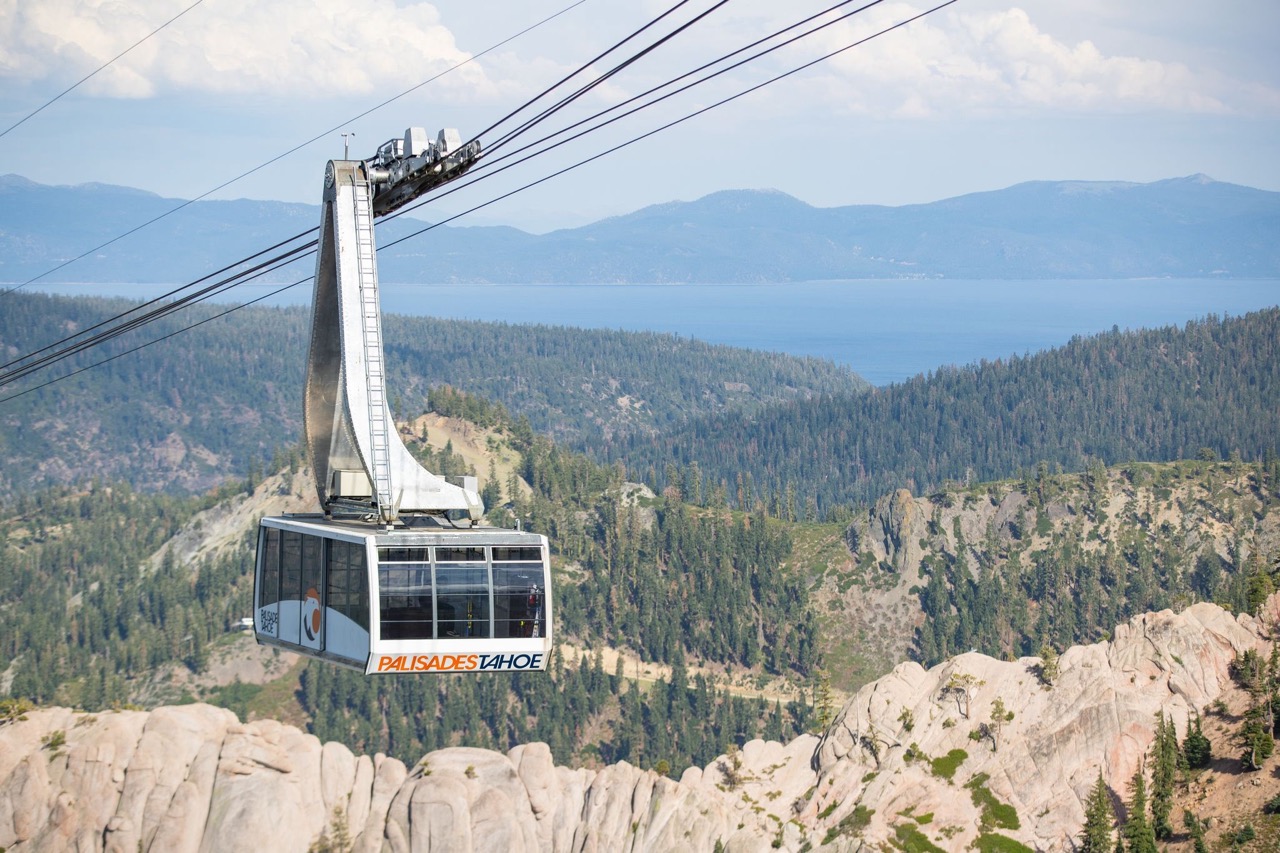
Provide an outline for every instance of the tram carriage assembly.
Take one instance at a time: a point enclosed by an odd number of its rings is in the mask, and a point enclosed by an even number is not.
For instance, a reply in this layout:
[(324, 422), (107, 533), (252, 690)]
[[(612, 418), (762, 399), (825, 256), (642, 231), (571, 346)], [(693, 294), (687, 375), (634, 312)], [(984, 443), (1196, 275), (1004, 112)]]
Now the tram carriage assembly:
[(474, 477), (443, 478), (424, 470), (402, 444), (387, 405), (373, 219), (464, 173), (480, 154), (478, 141), (461, 146), (456, 130), (442, 130), (433, 143), (422, 128), (409, 128), (402, 139), (387, 141), (370, 160), (330, 161), (326, 171), (304, 404), (305, 434), (322, 513), (262, 518), (259, 528), (254, 591), (254, 630), (258, 642), (371, 673), (545, 670), (552, 646), (552, 610), (548, 544), (545, 535), (477, 525), (484, 512)]
[(370, 673), (443, 672), (545, 669), (550, 648), (550, 600), (547, 589), (547, 544), (544, 536), (492, 528), (453, 530), (414, 525), (386, 531), (367, 522), (334, 520), (319, 514), (263, 518), (259, 531), (255, 623), (258, 641)]

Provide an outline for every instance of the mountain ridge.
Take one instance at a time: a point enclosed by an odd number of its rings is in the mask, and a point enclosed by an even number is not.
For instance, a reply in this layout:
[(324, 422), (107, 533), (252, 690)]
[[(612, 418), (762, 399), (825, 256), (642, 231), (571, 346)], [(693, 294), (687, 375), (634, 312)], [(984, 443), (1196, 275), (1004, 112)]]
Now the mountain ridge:
[[(126, 475), (141, 488), (207, 489), (295, 440), (300, 428), (301, 398), (309, 326), (304, 309), (251, 306), (165, 343), (0, 407), (0, 497), (38, 482), (68, 482), (98, 476)], [(387, 314), (383, 321), (395, 410), (419, 414), (430, 389), (447, 383), (486, 396), (531, 419), (533, 427), (563, 438), (607, 435), (625, 428), (653, 431), (702, 411), (754, 409), (768, 400), (868, 388), (859, 376), (830, 362), (726, 347), (655, 333), (507, 325)], [(6, 296), (0, 316), (0, 353), (12, 359), (137, 304), (118, 300), (52, 297), (23, 291)], [(105, 353), (77, 355), (71, 362), (80, 368), (136, 345), (138, 337), (106, 343)], [(179, 322), (166, 318), (151, 328), (164, 335), (219, 310), (197, 305)]]
[(930, 491), (946, 480), (1008, 478), (1043, 461), (1081, 471), (1090, 459), (1160, 461), (1187, 458), (1208, 447), (1220, 457), (1259, 458), (1277, 445), (1280, 361), (1276, 356), (1280, 309), (1272, 308), (1233, 318), (1210, 317), (1179, 326), (1078, 336), (1060, 348), (960, 367), (947, 366), (859, 397), (836, 395), (765, 407), (746, 419), (711, 415), (672, 428), (655, 437), (626, 437), (595, 452), (606, 459), (622, 459), (633, 471), (655, 467), (661, 489), (666, 463), (696, 464), (712, 482), (742, 478), (779, 488), (779, 472), (812, 495), (820, 509), (831, 504), (871, 501), (897, 487)]
[[(815, 207), (778, 190), (722, 190), (694, 200), (660, 203), (577, 227), (536, 235), (507, 226), (438, 226), (418, 241), (385, 249), (378, 260), (383, 280), (391, 282), (581, 283), (768, 282), (856, 278), (1071, 279), (1153, 277), (1280, 278), (1280, 193), (1220, 182), (1198, 174), (1146, 183), (1115, 181), (1035, 181), (918, 204)], [(43, 279), (52, 282), (171, 282), (193, 278), (320, 222), (316, 205), (242, 199), (187, 202), (136, 189), (100, 184), (49, 187), (9, 174), (0, 179), (0, 280), (26, 281), (152, 218), (158, 222), (98, 251), (91, 262), (73, 263)], [(406, 217), (379, 224), (380, 240), (387, 244), (422, 228), (422, 221)], [(295, 277), (305, 264), (274, 275), (279, 280)]]

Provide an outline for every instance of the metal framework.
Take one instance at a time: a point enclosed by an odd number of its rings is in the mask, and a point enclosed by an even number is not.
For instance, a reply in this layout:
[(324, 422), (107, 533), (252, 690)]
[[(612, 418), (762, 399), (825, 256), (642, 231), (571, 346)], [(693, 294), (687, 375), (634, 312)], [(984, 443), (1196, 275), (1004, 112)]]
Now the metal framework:
[(321, 506), (331, 516), (335, 511), (375, 514), (382, 523), (392, 525), (402, 513), (445, 515), (454, 520), (478, 520), (484, 512), (474, 477), (444, 478), (425, 470), (405, 448), (394, 425), (388, 403), (373, 219), (401, 207), (434, 187), (463, 174), (479, 156), (478, 141), (461, 147), (456, 130), (442, 130), (432, 143), (422, 128), (409, 128), (402, 139), (389, 140), (372, 159), (330, 161), (327, 165), (313, 305), (313, 321), (304, 396), (305, 433)]

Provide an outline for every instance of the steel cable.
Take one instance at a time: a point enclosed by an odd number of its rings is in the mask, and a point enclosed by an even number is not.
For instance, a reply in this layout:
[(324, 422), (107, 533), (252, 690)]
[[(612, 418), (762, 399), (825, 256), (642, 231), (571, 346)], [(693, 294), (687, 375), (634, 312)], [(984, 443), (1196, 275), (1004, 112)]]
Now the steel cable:
[[(625, 141), (584, 159), (474, 206), (454, 215), (385, 244), (382, 248), (388, 248), (432, 230), (518, 193), (539, 185), (554, 178), (634, 144), (640, 141), (754, 92), (766, 86), (791, 76), (848, 51), (873, 39), (891, 32), (958, 2), (958, 0), (948, 0), (913, 16), (816, 58), (741, 91)], [(279, 267), (270, 265), (284, 257), (283, 255), (267, 261), (249, 270), (204, 289), (201, 293), (221, 288), (218, 292), (257, 278)], [(90, 365), (73, 373), (58, 377), (14, 395), (0, 399), (0, 404), (78, 374), (97, 365)], [(241, 305), (235, 306), (216, 316), (225, 316), (245, 305), (254, 304), (266, 298), (310, 280), (309, 276), (264, 296)], [(161, 340), (166, 340), (186, 330), (203, 324), (213, 318), (207, 318), (197, 323), (136, 347), (126, 352), (135, 352)], [(153, 312), (156, 316), (131, 325), (120, 333), (131, 330), (173, 312), (166, 310), (158, 310)], [(46, 366), (88, 348), (81, 347), (72, 352), (60, 356), (56, 354), (48, 358)], [(193, 296), (180, 307), (200, 301), (214, 294), (197, 297)], [(11, 383), (8, 374), (0, 376), (0, 387)], [(314, 242), (290, 251), (301, 251), (314, 248)], [(96, 364), (104, 364), (128, 353), (122, 353)], [(104, 333), (101, 342), (116, 336), (116, 334)], [(291, 262), (307, 256), (301, 254), (286, 261)], [(406, 208), (387, 218), (392, 218), (412, 208)]]

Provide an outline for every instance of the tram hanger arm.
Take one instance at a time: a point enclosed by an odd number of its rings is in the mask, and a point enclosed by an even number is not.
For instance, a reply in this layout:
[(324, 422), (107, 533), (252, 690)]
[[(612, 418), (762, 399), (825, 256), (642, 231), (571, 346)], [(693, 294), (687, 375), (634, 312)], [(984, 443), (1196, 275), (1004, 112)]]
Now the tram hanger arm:
[(481, 150), (478, 141), (462, 145), (457, 130), (443, 129), (432, 142), (422, 128), (408, 128), (403, 137), (387, 140), (370, 159), (330, 161), (326, 170), (304, 403), (305, 430), (320, 503), (327, 513), (339, 508), (375, 513), (388, 526), (402, 513), (445, 514), (454, 519), (480, 520), (484, 512), (475, 477), (444, 478), (425, 470), (403, 445), (391, 415), (384, 354), (373, 220), (467, 171)]

